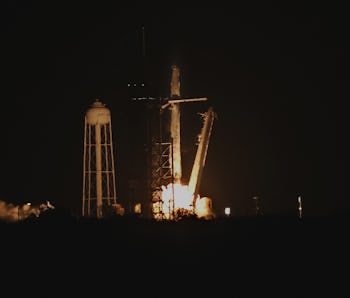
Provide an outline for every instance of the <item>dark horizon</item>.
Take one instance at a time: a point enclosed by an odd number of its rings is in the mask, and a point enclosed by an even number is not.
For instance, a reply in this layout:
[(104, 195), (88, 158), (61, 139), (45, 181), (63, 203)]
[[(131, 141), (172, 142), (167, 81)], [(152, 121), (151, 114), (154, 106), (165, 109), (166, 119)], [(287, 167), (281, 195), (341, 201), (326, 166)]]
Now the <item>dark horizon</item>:
[(117, 189), (118, 200), (127, 209), (130, 196), (129, 184), (133, 181), (143, 185), (145, 161), (145, 116), (142, 105), (131, 100), (127, 83), (143, 80), (142, 44), (141, 27), (145, 27), (146, 78), (155, 97), (169, 96), (170, 67), (175, 62), (181, 69), (181, 92), (184, 97), (208, 97), (208, 102), (182, 105), (183, 162), (185, 180), (189, 176), (195, 152), (196, 135), (200, 132), (201, 120), (197, 114), (212, 106), (219, 117), (214, 123), (199, 194), (212, 198), (215, 212), (223, 214), (223, 208), (230, 205), (233, 215), (243, 215), (250, 211), (253, 196), (259, 196), (264, 214), (297, 214), (297, 197), (302, 195), (304, 215), (350, 214), (350, 204), (345, 193), (345, 102), (347, 97), (348, 69), (347, 19), (341, 7), (312, 6), (294, 7), (268, 5), (248, 7), (238, 6), (233, 10), (217, 9), (158, 10), (151, 7), (117, 10), (100, 6), (57, 6), (20, 1), (8, 2), (2, 20), (4, 80), (1, 125), (2, 130), (0, 199), (9, 203), (41, 202), (48, 200), (54, 205), (79, 212), (81, 203), (84, 113), (97, 97), (110, 108), (112, 117)]

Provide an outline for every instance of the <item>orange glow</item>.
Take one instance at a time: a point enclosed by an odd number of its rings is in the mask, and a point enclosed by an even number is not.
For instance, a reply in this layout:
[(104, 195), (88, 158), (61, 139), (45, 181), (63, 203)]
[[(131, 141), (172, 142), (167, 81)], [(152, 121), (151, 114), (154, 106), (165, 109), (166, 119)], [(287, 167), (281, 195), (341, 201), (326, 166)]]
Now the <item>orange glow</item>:
[(207, 197), (201, 198), (197, 194), (196, 203), (196, 208), (193, 207), (193, 202), (194, 196), (189, 190), (188, 185), (183, 185), (179, 183), (173, 184), (171, 183), (166, 186), (162, 186), (162, 202), (157, 202), (153, 204), (153, 213), (159, 215), (155, 217), (158, 219), (166, 218), (164, 219), (176, 219), (179, 214), (194, 215), (198, 217), (211, 218), (213, 213), (212, 212), (211, 199)]
[(0, 219), (1, 221), (10, 222), (22, 221), (33, 215), (37, 217), (43, 212), (44, 212), (51, 209), (55, 209), (55, 207), (48, 202), (50, 201), (47, 201), (46, 205), (45, 203), (38, 205), (34, 205), (30, 203), (22, 204), (24, 205), (13, 205), (12, 203), (8, 203), (4, 201), (0, 200)]

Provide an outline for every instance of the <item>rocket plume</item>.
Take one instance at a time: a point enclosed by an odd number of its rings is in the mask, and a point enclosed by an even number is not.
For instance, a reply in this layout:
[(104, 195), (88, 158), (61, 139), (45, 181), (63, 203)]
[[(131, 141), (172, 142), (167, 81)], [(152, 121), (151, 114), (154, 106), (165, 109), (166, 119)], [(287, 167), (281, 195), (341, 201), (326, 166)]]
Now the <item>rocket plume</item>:
[(157, 214), (161, 214), (162, 217), (156, 219), (179, 219), (185, 216), (193, 215), (199, 218), (212, 219), (214, 216), (212, 209), (211, 199), (207, 197), (200, 198), (199, 194), (196, 197), (196, 205), (194, 208), (193, 203), (194, 195), (190, 191), (188, 185), (183, 185), (179, 183), (172, 184), (171, 183), (166, 186), (162, 185), (161, 201), (157, 202), (153, 204), (153, 212)]

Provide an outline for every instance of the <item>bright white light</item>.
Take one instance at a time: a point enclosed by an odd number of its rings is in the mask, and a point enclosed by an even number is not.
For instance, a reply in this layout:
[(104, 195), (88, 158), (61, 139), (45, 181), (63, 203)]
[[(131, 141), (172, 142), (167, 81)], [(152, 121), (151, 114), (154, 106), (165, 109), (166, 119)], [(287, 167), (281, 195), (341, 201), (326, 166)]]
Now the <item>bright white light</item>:
[(141, 203), (136, 203), (138, 204), (135, 204), (134, 208), (134, 212), (140, 214), (141, 212)]
[(45, 201), (47, 202), (47, 207), (52, 209), (56, 209), (55, 208), (49, 201)]
[(226, 207), (224, 213), (225, 211), (225, 215), (229, 216), (230, 214), (230, 207)]
[(32, 204), (30, 202), (25, 205), (31, 206), (30, 205)]

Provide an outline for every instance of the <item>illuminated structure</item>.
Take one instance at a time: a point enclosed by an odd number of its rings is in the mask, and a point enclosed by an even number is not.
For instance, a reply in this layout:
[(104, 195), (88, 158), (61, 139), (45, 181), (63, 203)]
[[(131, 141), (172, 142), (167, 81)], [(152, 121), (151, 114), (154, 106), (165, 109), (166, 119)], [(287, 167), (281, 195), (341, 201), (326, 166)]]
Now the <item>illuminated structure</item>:
[(260, 203), (260, 198), (257, 196), (253, 196), (252, 200), (253, 199), (255, 203), (254, 210), (255, 208), (255, 215), (257, 216), (262, 215), (262, 213)]
[[(181, 181), (182, 174), (181, 159), (181, 145), (180, 122), (180, 104), (175, 102), (171, 104), (171, 124), (170, 131), (171, 129), (172, 149), (172, 155), (170, 159), (170, 163), (173, 173), (172, 173), (174, 180), (173, 182), (176, 183)], [(176, 98), (180, 98), (180, 72), (179, 68), (175, 65), (173, 65), (172, 68), (171, 89), (171, 93), (170, 97), (173, 99)]]
[[(170, 87), (170, 98), (162, 101), (160, 107), (160, 132), (159, 141), (156, 145), (158, 156), (155, 160), (158, 160), (158, 166), (153, 173), (156, 173), (155, 178), (158, 174), (158, 181), (164, 183), (154, 184), (157, 188), (154, 188), (152, 199), (153, 205), (153, 217), (157, 219), (176, 219), (184, 214), (194, 214), (195, 210), (194, 205), (197, 198), (202, 172), (205, 162), (213, 120), (215, 115), (212, 108), (202, 115), (204, 119), (204, 124), (200, 135), (201, 137), (190, 180), (190, 186), (181, 185), (182, 172), (181, 159), (181, 136), (180, 103), (199, 101), (206, 101), (208, 98), (193, 98), (185, 99), (180, 97), (180, 70), (176, 65), (172, 65), (172, 71)], [(162, 113), (169, 107), (170, 113), (170, 141), (163, 143), (162, 122)], [(211, 200), (205, 197), (198, 206), (201, 210), (200, 214), (206, 214), (210, 211), (204, 211), (211, 209)]]
[(170, 128), (172, 143), (172, 155), (170, 161), (171, 167), (173, 170), (174, 183), (180, 183), (182, 177), (181, 154), (181, 132), (180, 109), (180, 103), (187, 102), (202, 101), (206, 101), (208, 98), (199, 98), (181, 99), (180, 94), (180, 69), (176, 65), (172, 65), (172, 73), (170, 86), (171, 92), (170, 98), (167, 103), (161, 106), (162, 111), (163, 110), (170, 105), (171, 115), (171, 123)]
[(203, 118), (203, 126), (199, 138), (200, 138), (198, 147), (190, 178), (189, 183), (189, 191), (193, 196), (193, 203), (194, 209), (196, 206), (196, 201), (199, 194), (199, 189), (202, 175), (205, 164), (209, 143), (213, 124), (213, 122), (216, 116), (212, 107), (205, 113), (201, 114)]
[(84, 142), (83, 165), (82, 213), (82, 216), (94, 217), (101, 218), (111, 214), (118, 209), (118, 205), (116, 201), (116, 190), (115, 175), (113, 150), (112, 133), (111, 116), (110, 111), (102, 102), (97, 99), (87, 111), (85, 115)]
[(300, 195), (298, 198), (298, 216), (301, 220), (303, 215), (302, 212), (302, 200)]

